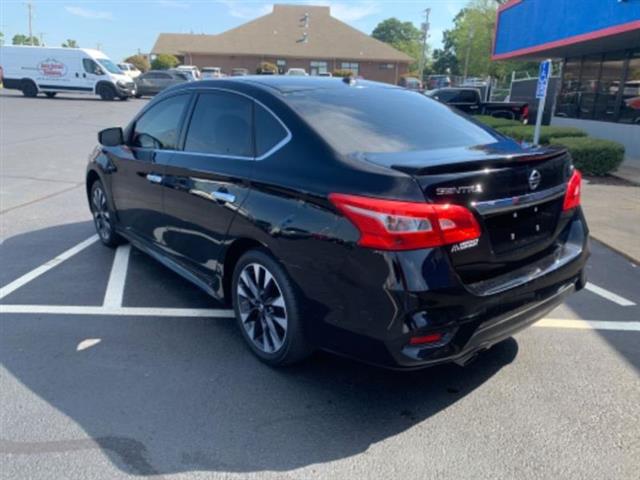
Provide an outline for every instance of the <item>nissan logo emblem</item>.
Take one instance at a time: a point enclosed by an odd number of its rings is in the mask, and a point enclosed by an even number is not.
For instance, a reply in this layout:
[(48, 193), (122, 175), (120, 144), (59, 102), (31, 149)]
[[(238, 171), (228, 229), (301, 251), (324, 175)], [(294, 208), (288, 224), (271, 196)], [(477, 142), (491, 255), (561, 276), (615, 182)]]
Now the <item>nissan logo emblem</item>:
[(528, 181), (531, 190), (536, 190), (540, 184), (541, 180), (541, 175), (539, 171), (535, 169), (530, 173)]

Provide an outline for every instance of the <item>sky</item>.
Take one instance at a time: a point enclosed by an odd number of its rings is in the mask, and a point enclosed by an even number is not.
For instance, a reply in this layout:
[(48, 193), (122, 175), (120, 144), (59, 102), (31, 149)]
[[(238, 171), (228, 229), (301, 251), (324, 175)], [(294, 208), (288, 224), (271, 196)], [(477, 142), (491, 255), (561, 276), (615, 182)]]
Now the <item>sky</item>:
[[(137, 52), (148, 53), (160, 32), (214, 34), (222, 32), (270, 12), (274, 3), (329, 5), (333, 16), (368, 34), (372, 31), (379, 22), (390, 17), (413, 22), (418, 28), (424, 19), (424, 9), (431, 7), (429, 46), (433, 48), (441, 47), (443, 29), (451, 28), (453, 17), (469, 0), (379, 0), (289, 0), (285, 1), (235, 0), (125, 0), (97, 1), (67, 0), (32, 0), (33, 8), (32, 32), (43, 39), (47, 46), (58, 46), (69, 38), (77, 41), (82, 48), (99, 48), (116, 62)], [(27, 0), (1, 0), (0, 5), (0, 31), (4, 33), (4, 43), (9, 44), (16, 33), (28, 34), (28, 17)]]

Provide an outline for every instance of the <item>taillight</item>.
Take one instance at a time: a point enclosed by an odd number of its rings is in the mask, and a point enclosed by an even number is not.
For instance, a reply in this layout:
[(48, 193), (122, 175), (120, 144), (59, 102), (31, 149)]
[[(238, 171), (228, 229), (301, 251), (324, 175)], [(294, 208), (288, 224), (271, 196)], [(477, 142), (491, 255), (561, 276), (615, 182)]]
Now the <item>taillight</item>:
[(527, 105), (525, 105), (522, 112), (520, 120), (524, 122), (528, 120), (529, 114), (529, 106)]
[(580, 172), (576, 169), (574, 169), (573, 173), (568, 183), (563, 205), (563, 212), (574, 208), (580, 205), (580, 201), (581, 187), (582, 176)]
[(471, 211), (459, 205), (418, 203), (357, 196), (333, 193), (329, 195), (330, 201), (357, 227), (361, 235), (358, 245), (383, 250), (412, 250), (462, 242), (480, 237), (481, 230)]
[(409, 343), (411, 345), (421, 345), (438, 343), (442, 341), (443, 337), (442, 333), (437, 332), (421, 336), (415, 337), (410, 338)]

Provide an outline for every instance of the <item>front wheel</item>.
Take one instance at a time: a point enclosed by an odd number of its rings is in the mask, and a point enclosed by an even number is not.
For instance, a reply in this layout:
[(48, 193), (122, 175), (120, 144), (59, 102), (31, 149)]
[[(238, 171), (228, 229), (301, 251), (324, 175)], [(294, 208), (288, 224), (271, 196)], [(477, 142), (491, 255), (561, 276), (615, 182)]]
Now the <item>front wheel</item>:
[(103, 244), (110, 247), (114, 247), (122, 243), (121, 237), (115, 232), (113, 217), (109, 209), (107, 199), (107, 194), (101, 181), (97, 180), (91, 185), (90, 198), (90, 207), (94, 220), (94, 224), (99, 237)]
[(48, 98), (54, 98), (56, 96), (57, 92), (45, 92), (45, 94), (47, 97)]
[(300, 313), (300, 301), (293, 283), (282, 267), (267, 253), (261, 250), (250, 250), (240, 258), (233, 273), (232, 292), (234, 310), (242, 335), (253, 353), (266, 363), (273, 366), (289, 365), (300, 361), (313, 352), (304, 335)]
[(105, 101), (110, 101), (114, 100), (116, 96), (116, 93), (115, 88), (107, 84), (104, 84), (99, 87), (97, 92), (101, 99)]

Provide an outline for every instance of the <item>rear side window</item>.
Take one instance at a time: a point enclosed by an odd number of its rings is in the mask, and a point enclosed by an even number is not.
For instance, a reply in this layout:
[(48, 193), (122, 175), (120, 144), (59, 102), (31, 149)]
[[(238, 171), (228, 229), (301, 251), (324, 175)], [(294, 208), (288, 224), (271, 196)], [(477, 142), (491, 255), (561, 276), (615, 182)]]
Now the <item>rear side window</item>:
[(200, 94), (193, 112), (186, 137), (185, 146), (185, 151), (227, 156), (253, 157), (252, 135), (252, 102), (247, 98), (237, 95), (220, 92)]
[(421, 94), (398, 88), (366, 87), (361, 88), (345, 86), (340, 88), (294, 92), (286, 96), (286, 100), (304, 119), (315, 130), (337, 151), (342, 154), (396, 152), (439, 149), (443, 148), (466, 147), (495, 143), (498, 139), (482, 128), (444, 105)]
[(165, 149), (172, 150), (176, 149), (180, 131), (180, 124), (184, 111), (189, 99), (189, 95), (176, 95), (160, 102), (153, 106), (142, 115), (135, 123), (132, 140), (133, 146), (144, 148), (161, 149)]
[(256, 156), (259, 157), (267, 153), (287, 137), (288, 133), (281, 123), (269, 112), (259, 104), (255, 104), (255, 128)]

